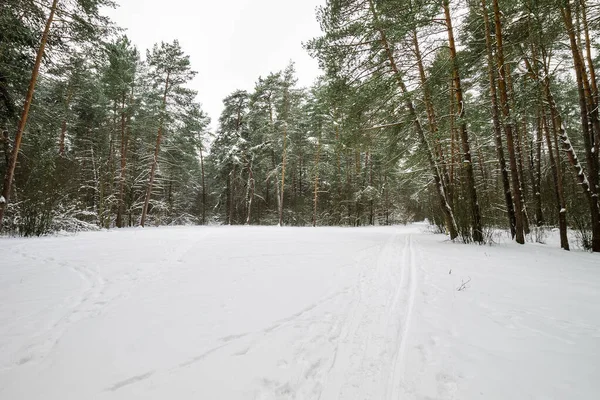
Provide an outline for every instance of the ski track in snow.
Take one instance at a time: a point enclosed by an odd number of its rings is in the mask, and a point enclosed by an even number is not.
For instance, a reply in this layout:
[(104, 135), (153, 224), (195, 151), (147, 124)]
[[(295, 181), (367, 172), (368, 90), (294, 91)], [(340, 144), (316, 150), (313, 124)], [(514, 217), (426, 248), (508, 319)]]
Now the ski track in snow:
[[(0, 399), (144, 399), (185, 398), (244, 399), (444, 399), (552, 397), (556, 393), (578, 394), (577, 399), (600, 390), (600, 385), (585, 374), (600, 355), (600, 277), (596, 255), (572, 253), (573, 270), (567, 274), (558, 261), (564, 254), (543, 248), (465, 246), (445, 242), (443, 236), (424, 233), (421, 225), (403, 227), (352, 229), (331, 228), (311, 229), (249, 227), (137, 229), (33, 240), (12, 239), (0, 240), (0, 251), (10, 265), (0, 269)], [(554, 295), (557, 287), (565, 291), (560, 304), (545, 300), (548, 289)], [(497, 367), (515, 386), (506, 388), (496, 381)], [(548, 364), (554, 366), (540, 377), (527, 372)], [(465, 292), (455, 290), (467, 276), (474, 278)]]

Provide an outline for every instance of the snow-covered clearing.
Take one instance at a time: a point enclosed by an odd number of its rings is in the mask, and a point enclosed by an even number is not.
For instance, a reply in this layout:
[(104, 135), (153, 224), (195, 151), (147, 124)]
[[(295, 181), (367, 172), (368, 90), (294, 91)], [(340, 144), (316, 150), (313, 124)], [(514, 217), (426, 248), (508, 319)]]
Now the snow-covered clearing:
[[(421, 225), (402, 227), (349, 229), (338, 228), (197, 227), (138, 229), (83, 234), (67, 237), (0, 240), (0, 399), (76, 399), (541, 399), (597, 399), (600, 392), (600, 256), (579, 252), (568, 253), (552, 246), (503, 244), (491, 247), (448, 243), (443, 236), (424, 233)], [(464, 290), (456, 290), (470, 279)]]

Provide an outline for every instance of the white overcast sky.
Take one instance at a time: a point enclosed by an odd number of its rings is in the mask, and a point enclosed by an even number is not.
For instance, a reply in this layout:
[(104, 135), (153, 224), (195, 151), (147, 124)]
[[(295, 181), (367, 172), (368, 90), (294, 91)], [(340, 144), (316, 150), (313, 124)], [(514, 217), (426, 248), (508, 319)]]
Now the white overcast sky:
[(199, 73), (190, 86), (199, 92), (198, 99), (212, 120), (212, 127), (216, 128), (219, 115), (222, 109), (222, 99), (236, 89), (252, 90), (259, 76), (265, 76), (269, 73), (284, 69), (290, 60), (295, 62), (299, 85), (309, 86), (319, 74), (317, 61), (311, 58), (302, 47), (302, 43), (321, 34), (315, 15), (316, 7), (324, 4), (326, 0), (226, 0), (218, 1), (198, 0), (117, 0), (119, 8), (105, 12), (119, 26), (126, 29), (126, 34), (138, 47), (142, 54), (155, 43), (162, 41), (168, 42), (178, 39), (185, 53), (190, 55), (192, 68)]

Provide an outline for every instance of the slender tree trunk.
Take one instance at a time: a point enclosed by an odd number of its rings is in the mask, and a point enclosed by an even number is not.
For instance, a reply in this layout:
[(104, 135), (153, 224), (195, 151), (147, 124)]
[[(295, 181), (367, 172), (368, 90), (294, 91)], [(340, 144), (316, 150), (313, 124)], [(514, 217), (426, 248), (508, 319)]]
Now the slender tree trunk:
[(254, 184), (255, 184), (253, 175), (252, 166), (253, 160), (251, 159), (248, 163), (248, 170), (247, 193), (247, 210), (246, 225), (250, 225), (251, 219), (251, 212), (254, 194), (254, 189), (255, 191)]
[(484, 20), (486, 39), (486, 48), (488, 67), (488, 72), (490, 87), (491, 107), (495, 141), (495, 145), (501, 174), (505, 203), (507, 211), (508, 220), (512, 238), (514, 239), (516, 234), (516, 219), (508, 172), (504, 152), (502, 138), (502, 129), (500, 121), (496, 83), (496, 79), (493, 55), (492, 47), (491, 28), (485, 0), (481, 0), (482, 12)]
[(120, 150), (120, 166), (119, 189), (118, 211), (117, 212), (116, 225), (119, 229), (123, 227), (124, 199), (124, 190), (126, 174), (127, 152), (126, 122), (125, 101), (125, 94), (123, 94), (121, 110), (121, 132), (120, 139), (121, 143)]
[(283, 226), (283, 206), (284, 202), (285, 182), (286, 170), (287, 134), (287, 120), (284, 126), (283, 141), (282, 165), (281, 185), (279, 207), (279, 226)]
[(598, 172), (599, 172), (597, 147), (594, 143), (595, 139), (600, 136), (600, 122), (598, 119), (598, 106), (594, 101), (585, 65), (582, 59), (580, 48), (578, 44), (569, 1), (564, 1), (562, 5), (561, 11), (569, 39), (576, 75), (580, 107), (580, 115), (585, 149), (586, 161), (589, 172), (587, 176), (587, 184), (581, 187), (587, 186), (591, 197), (590, 205), (592, 232), (592, 250), (595, 252), (600, 252), (600, 207), (598, 203)]
[(512, 193), (514, 194), (515, 216), (516, 242), (520, 244), (525, 244), (524, 230), (522, 192), (521, 183), (519, 177), (517, 159), (513, 134), (513, 124), (508, 100), (507, 85), (507, 71), (508, 67), (505, 65), (504, 58), (502, 36), (502, 27), (500, 19), (501, 14), (497, 0), (492, 0), (494, 13), (495, 25), (496, 52), (497, 66), (499, 73), (498, 86), (500, 94), (500, 102), (502, 113), (504, 117), (504, 129), (507, 140), (507, 146), (509, 154), (510, 170), (512, 185)]
[(280, 192), (280, 186), (279, 188), (280, 183), (277, 172), (278, 167), (275, 160), (275, 155), (273, 150), (271, 153), (272, 165), (274, 173), (275, 195), (276, 195), (278, 216), (281, 209), (281, 200), (282, 198)]
[(390, 215), (389, 208), (389, 198), (387, 186), (387, 181), (388, 177), (385, 173), (384, 180), (384, 205), (385, 221), (385, 225), (388, 226), (389, 224), (389, 213)]
[[(354, 151), (355, 171), (355, 175), (357, 179), (356, 185), (359, 190), (364, 187), (364, 179), (361, 179), (361, 163), (360, 161), (361, 157), (360, 153), (360, 149), (355, 149)], [(360, 226), (361, 218), (361, 214), (362, 210), (361, 205), (359, 198), (356, 198), (355, 203), (355, 212), (356, 210), (354, 226)], [(362, 185), (360, 184), (362, 180)]]
[(67, 128), (67, 116), (70, 103), (73, 94), (73, 90), (69, 87), (67, 92), (67, 96), (65, 100), (64, 108), (64, 112), (63, 119), (61, 125), (61, 131), (59, 139), (59, 156), (64, 157), (65, 151), (65, 144)]
[(231, 179), (230, 188), (230, 202), (231, 202), (229, 210), (229, 225), (231, 225), (235, 223), (235, 218), (236, 200), (235, 202), (236, 187), (235, 182), (236, 184), (236, 166), (234, 163), (232, 172), (230, 174), (230, 181)]
[[(515, 121), (513, 127), (513, 135), (515, 146), (515, 154), (517, 161), (517, 169), (521, 191), (521, 200), (522, 208), (523, 226), (524, 234), (528, 235), (530, 232), (529, 213), (528, 209), (526, 180), (524, 176), (524, 154), (526, 150), (523, 145), (523, 135), (526, 135), (526, 124), (525, 120), (522, 120), (522, 125)], [(504, 66), (507, 71), (506, 76), (506, 80), (507, 96), (510, 102), (509, 109), (513, 110), (517, 110), (515, 98), (515, 94), (510, 68), (508, 62)]]
[(451, 200), (450, 204), (454, 205), (454, 197), (453, 197), (455, 177), (455, 167), (457, 163), (457, 140), (458, 142), (455, 126), (455, 100), (453, 79), (450, 79), (449, 84), (449, 96), (450, 94), (449, 102), (450, 106), (449, 127), (451, 138), (451, 153), (449, 187), (451, 188), (451, 192), (449, 196)]
[(463, 167), (465, 171), (465, 175), (471, 214), (472, 226), (472, 236), (474, 241), (479, 243), (483, 242), (483, 234), (480, 207), (479, 207), (475, 182), (469, 137), (467, 127), (464, 102), (459, 71), (456, 59), (456, 50), (448, 0), (444, 0), (443, 5), (447, 29), (449, 49), (453, 73), (455, 94), (458, 107), (458, 118), (460, 125), (460, 134), (463, 152)]
[(3, 144), (3, 149), (5, 157), (5, 162), (7, 166), (9, 164), (10, 156), (10, 142), (9, 135), (7, 130), (3, 130), (0, 138)]
[(440, 167), (443, 187), (448, 199), (448, 202), (451, 203), (448, 195), (449, 193), (449, 183), (450, 179), (445, 160), (443, 151), (438, 138), (438, 132), (437, 119), (431, 96), (423, 62), (416, 30), (412, 31), (414, 49), (418, 67), (421, 85), (423, 89), (423, 96), (427, 111), (429, 129), (431, 136), (431, 138), (434, 142), (435, 151), (437, 156), (437, 162)]
[(339, 130), (339, 125), (336, 120), (335, 124), (336, 146), (337, 169), (337, 178), (338, 186), (337, 190), (338, 194), (338, 201), (342, 200), (341, 199), (342, 185), (341, 158), (341, 152), (340, 148), (341, 146)]
[[(372, 154), (370, 150), (370, 144), (369, 145), (369, 150), (366, 155), (366, 160), (368, 160), (367, 167), (366, 165), (368, 176), (368, 185), (370, 189), (373, 189), (373, 165)], [(370, 194), (369, 207), (369, 225), (374, 225), (374, 202)], [(371, 144), (371, 139), (369, 136), (369, 142)]]
[(351, 159), (348, 148), (345, 153), (346, 175), (346, 191), (345, 195), (347, 207), (347, 220), (349, 225), (352, 224), (351, 216), (352, 214), (352, 210), (351, 195), (353, 187), (353, 183), (351, 173)]
[[(427, 157), (431, 172), (433, 176), (437, 193), (441, 208), (450, 237), (453, 241), (458, 235), (458, 231), (452, 208), (449, 203), (444, 189), (442, 177), (431, 148), (424, 132), (414, 105), (406, 95), (406, 106), (413, 121), (415, 130), (426, 152)], [(387, 39), (385, 32), (379, 23), (379, 19), (374, 5), (373, 0), (369, 0), (370, 7), (376, 27), (380, 35), (380, 40), (386, 52), (394, 76), (403, 94), (408, 95), (408, 90), (397, 66), (395, 58)]]
[(532, 143), (532, 147), (530, 151), (530, 169), (532, 172), (532, 184), (534, 192), (535, 206), (535, 214), (536, 226), (540, 227), (544, 225), (544, 219), (542, 209), (541, 184), (541, 145), (543, 140), (542, 137), (542, 121), (541, 116), (538, 115), (536, 131), (535, 143)]
[(554, 181), (554, 190), (557, 202), (557, 209), (559, 225), (561, 248), (568, 251), (569, 247), (567, 232), (566, 213), (566, 204), (564, 194), (562, 179), (562, 175), (559, 163), (560, 161), (560, 155), (556, 138), (556, 132), (554, 132), (554, 141), (556, 148), (556, 158), (554, 155), (553, 143), (545, 114), (545, 110), (542, 110), (541, 124), (545, 135), (547, 146), (549, 159)]
[[(553, 95), (551, 90), (547, 67), (545, 67), (543, 83), (543, 88), (550, 112), (552, 121), (552, 126), (560, 141), (563, 150), (566, 154), (569, 161), (575, 171), (577, 180), (589, 205), (591, 215), (592, 233), (600, 236), (600, 205), (598, 201), (598, 197), (594, 196), (588, 175), (583, 168), (573, 147), (572, 146), (565, 128)], [(600, 248), (594, 247), (597, 243), (593, 242), (592, 250), (595, 252), (600, 251)], [(528, 64), (529, 69), (531, 69), (530, 65)]]
[(28, 91), (26, 96), (22, 114), (18, 125), (12, 150), (4, 180), (2, 193), (0, 196), (0, 230), (2, 229), (3, 217), (10, 198), (12, 184), (23, 134), (27, 121), (40, 68), (50, 30), (58, 4), (59, 0), (53, 0), (49, 15), (45, 27), (37, 54), (36, 59), (29, 84)]
[(200, 150), (201, 171), (202, 187), (202, 224), (206, 226), (206, 192), (205, 173), (203, 157), (203, 145)]
[[(595, 115), (596, 121), (596, 130), (594, 138), (594, 152), (596, 159), (596, 164), (599, 164), (598, 158), (600, 155), (600, 124), (598, 124), (598, 117), (599, 119), (597, 108), (600, 104), (600, 100), (597, 83), (595, 68), (592, 58), (591, 41), (589, 31), (586, 0), (580, 0), (582, 13), (586, 48), (586, 59), (589, 72), (591, 95), (591, 102), (596, 105), (596, 111)], [(600, 187), (596, 190), (600, 192)]]
[(226, 210), (227, 224), (231, 226), (231, 209), (232, 205), (231, 196), (231, 171), (230, 171), (226, 179)]
[(164, 120), (164, 113), (166, 113), (167, 94), (168, 92), (170, 81), (170, 71), (168, 71), (165, 83), (160, 120), (157, 135), (155, 149), (153, 157), (149, 180), (146, 193), (140, 224), (144, 228), (148, 210), (149, 204), (152, 192), (155, 176), (162, 137)]
[(315, 162), (315, 176), (314, 185), (313, 208), (313, 214), (312, 223), (313, 227), (316, 227), (317, 221), (318, 198), (319, 182), (319, 167), (321, 148), (321, 135), (319, 135), (317, 147), (316, 159)]

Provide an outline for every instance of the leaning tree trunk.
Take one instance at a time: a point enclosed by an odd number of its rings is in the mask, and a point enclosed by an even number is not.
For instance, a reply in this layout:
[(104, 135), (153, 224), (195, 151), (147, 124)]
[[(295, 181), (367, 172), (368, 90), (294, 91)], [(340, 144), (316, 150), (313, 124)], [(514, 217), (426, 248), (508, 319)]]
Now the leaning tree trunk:
[(600, 252), (600, 207), (598, 204), (598, 175), (599, 169), (598, 160), (598, 156), (594, 142), (600, 135), (600, 122), (598, 119), (598, 106), (594, 100), (584, 61), (582, 59), (582, 55), (580, 47), (578, 44), (569, 1), (564, 1), (561, 10), (563, 19), (569, 39), (576, 76), (578, 91), (580, 110), (580, 116), (584, 141), (586, 161), (589, 173), (587, 177), (588, 181), (587, 184), (592, 200), (588, 200), (590, 205), (592, 232), (592, 250), (595, 252)]
[[(458, 235), (458, 231), (452, 208), (449, 203), (444, 189), (442, 175), (436, 162), (433, 153), (423, 129), (414, 105), (407, 95), (406, 97), (406, 106), (413, 121), (414, 127), (422, 145), (425, 149), (429, 165), (433, 176), (438, 197), (445, 222), (451, 238), (453, 241)], [(408, 90), (403, 80), (399, 70), (393, 53), (390, 46), (385, 32), (379, 23), (379, 19), (374, 5), (373, 0), (369, 0), (371, 10), (377, 30), (380, 36), (380, 40), (384, 48), (394, 76), (403, 94), (408, 94)]]
[(413, 29), (412, 33), (412, 37), (420, 80), (423, 92), (423, 98), (425, 103), (428, 120), (429, 129), (431, 137), (434, 142), (435, 151), (437, 156), (437, 161), (442, 173), (442, 183), (449, 202), (451, 203), (449, 192), (450, 178), (446, 165), (443, 151), (438, 139), (438, 133), (437, 118), (435, 112), (423, 63), (416, 29)]
[(483, 236), (481, 216), (475, 184), (469, 137), (467, 127), (465, 111), (465, 106), (456, 56), (456, 49), (452, 24), (448, 0), (444, 0), (443, 5), (447, 29), (450, 58), (452, 66), (455, 94), (458, 107), (458, 116), (460, 124), (460, 134), (463, 152), (463, 163), (470, 206), (472, 223), (472, 236), (474, 241), (479, 243), (483, 242)]
[[(594, 194), (589, 178), (580, 162), (576, 153), (572, 146), (567, 133), (550, 87), (550, 81), (547, 68), (544, 72), (544, 79), (542, 83), (545, 96), (550, 111), (552, 122), (552, 126), (559, 138), (563, 150), (566, 154), (569, 161), (575, 171), (576, 177), (590, 208), (591, 220), (593, 229), (592, 233), (600, 235), (600, 204), (598, 200), (598, 196)], [(594, 241), (592, 249), (595, 252), (600, 251), (600, 248), (593, 246), (597, 245)]]
[(28, 90), (26, 96), (22, 114), (18, 125), (13, 147), (7, 168), (4, 180), (2, 193), (0, 196), (0, 230), (2, 227), (4, 214), (10, 198), (11, 188), (23, 135), (32, 101), (42, 59), (44, 55), (46, 45), (51, 25), (55, 15), (59, 0), (53, 0), (49, 16), (46, 23), (30, 80)]
[(162, 106), (162, 110), (157, 135), (156, 143), (152, 163), (150, 174), (149, 181), (146, 193), (144, 205), (143, 207), (140, 225), (144, 227), (148, 211), (149, 203), (151, 197), (155, 176), (162, 137), (164, 120), (164, 114), (166, 110), (167, 95), (169, 87), (170, 71), (169, 71), (166, 78), (163, 99)]
[[(564, 194), (564, 189), (561, 165), (560, 164), (560, 152), (558, 140), (558, 133), (559, 127), (562, 123), (550, 88), (550, 82), (547, 65), (544, 65), (544, 69), (543, 73), (544, 77), (543, 82), (540, 78), (538, 72), (538, 58), (535, 45), (532, 45), (532, 53), (533, 65), (529, 62), (528, 58), (524, 58), (525, 63), (528, 70), (538, 84), (542, 87), (541, 94), (546, 103), (542, 102), (541, 110), (542, 118), (542, 126), (546, 138), (550, 163), (553, 175), (556, 199), (557, 203), (561, 248), (568, 251), (569, 247), (567, 232), (566, 209), (566, 202)], [(545, 103), (549, 106), (554, 141), (552, 141), (546, 115)], [(577, 158), (573, 153), (573, 157), (569, 156), (569, 160)], [(542, 52), (546, 61), (545, 53), (542, 47)]]

